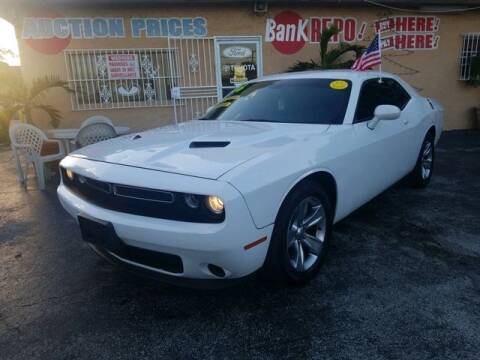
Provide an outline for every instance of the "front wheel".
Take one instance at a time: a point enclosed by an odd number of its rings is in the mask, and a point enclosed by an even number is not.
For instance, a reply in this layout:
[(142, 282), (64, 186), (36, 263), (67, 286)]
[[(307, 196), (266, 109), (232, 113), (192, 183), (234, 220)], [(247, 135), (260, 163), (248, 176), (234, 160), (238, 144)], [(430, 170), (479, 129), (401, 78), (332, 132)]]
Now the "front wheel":
[(316, 275), (322, 264), (327, 249), (331, 234), (332, 214), (329, 198), (323, 189), (315, 182), (306, 180), (296, 187), (287, 197), (282, 205), (277, 218), (265, 265), (265, 269), (269, 278), (282, 283), (288, 283), (300, 285), (308, 282)]
[(425, 138), (420, 151), (415, 168), (410, 175), (410, 182), (413, 187), (418, 188), (425, 188), (429, 183), (431, 179), (433, 171), (435, 152), (434, 135), (428, 134)]

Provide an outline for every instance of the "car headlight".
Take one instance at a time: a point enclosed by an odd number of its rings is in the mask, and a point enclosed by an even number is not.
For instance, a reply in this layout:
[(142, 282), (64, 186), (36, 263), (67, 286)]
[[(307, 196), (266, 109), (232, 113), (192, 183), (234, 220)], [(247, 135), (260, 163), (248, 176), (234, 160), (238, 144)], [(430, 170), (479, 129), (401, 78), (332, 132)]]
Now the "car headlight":
[(69, 169), (65, 169), (65, 173), (69, 180), (72, 181), (73, 181), (74, 177), (74, 173), (73, 171)]
[(220, 214), (223, 213), (224, 209), (224, 205), (223, 201), (220, 197), (212, 195), (211, 195), (206, 198), (206, 202), (207, 208), (211, 211), (216, 214)]
[(82, 175), (64, 167), (60, 166), (63, 185), (83, 199), (100, 207), (121, 212), (150, 217), (188, 222), (207, 223), (222, 223), (225, 219), (224, 201), (218, 196), (178, 192), (166, 190), (155, 189), (112, 183), (90, 178)]

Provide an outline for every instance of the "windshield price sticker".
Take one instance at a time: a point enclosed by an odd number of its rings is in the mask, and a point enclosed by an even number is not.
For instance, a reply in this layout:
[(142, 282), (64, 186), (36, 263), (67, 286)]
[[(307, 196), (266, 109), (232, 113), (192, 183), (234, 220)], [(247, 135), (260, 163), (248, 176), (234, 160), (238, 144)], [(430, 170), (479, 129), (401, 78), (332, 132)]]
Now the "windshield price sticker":
[(330, 83), (330, 88), (331, 88), (335, 90), (343, 90), (348, 88), (349, 86), (348, 82), (347, 82), (343, 80), (335, 80)]

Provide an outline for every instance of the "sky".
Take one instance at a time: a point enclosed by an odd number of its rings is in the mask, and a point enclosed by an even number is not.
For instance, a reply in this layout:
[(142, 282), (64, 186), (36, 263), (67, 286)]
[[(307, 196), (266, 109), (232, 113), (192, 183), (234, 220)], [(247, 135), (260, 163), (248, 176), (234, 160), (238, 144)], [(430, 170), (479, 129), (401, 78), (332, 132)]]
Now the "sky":
[(0, 49), (10, 49), (16, 56), (8, 58), (7, 57), (7, 61), (9, 65), (16, 66), (20, 65), (20, 59), (18, 55), (18, 46), (13, 25), (4, 19), (0, 18)]

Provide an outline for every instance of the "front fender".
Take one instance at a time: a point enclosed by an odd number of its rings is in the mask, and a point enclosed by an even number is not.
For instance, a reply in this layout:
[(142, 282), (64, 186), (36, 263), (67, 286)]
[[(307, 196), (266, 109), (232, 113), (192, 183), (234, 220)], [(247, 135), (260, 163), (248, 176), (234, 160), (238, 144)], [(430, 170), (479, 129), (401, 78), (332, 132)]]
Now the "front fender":
[(306, 139), (292, 146), (287, 146), (279, 152), (269, 152), (244, 164), (222, 177), (222, 181), (227, 181), (242, 194), (256, 226), (260, 228), (267, 226), (275, 222), (276, 217), (281, 205), (288, 194), (295, 185), (308, 176), (319, 171), (327, 172), (335, 178), (335, 174), (328, 166), (324, 166), (325, 162), (320, 159), (320, 153), (325, 159), (334, 156), (329, 150), (327, 145), (330, 141), (328, 136), (313, 137)]

